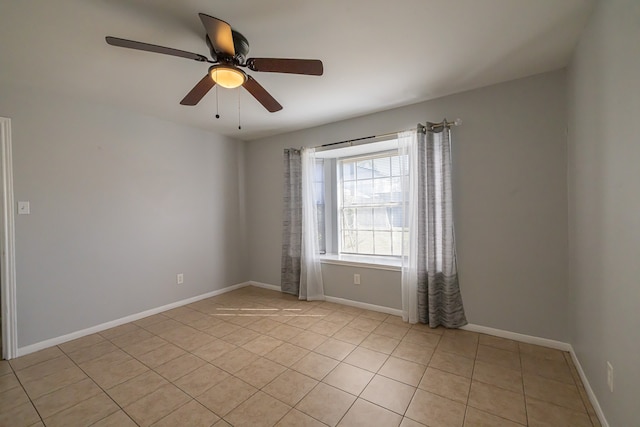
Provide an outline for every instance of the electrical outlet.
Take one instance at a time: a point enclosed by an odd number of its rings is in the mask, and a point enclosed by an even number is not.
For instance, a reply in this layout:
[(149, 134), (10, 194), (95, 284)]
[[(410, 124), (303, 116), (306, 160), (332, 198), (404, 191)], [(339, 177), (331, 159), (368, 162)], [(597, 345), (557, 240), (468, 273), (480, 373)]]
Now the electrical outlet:
[(354, 274), (354, 284), (359, 285), (361, 283), (360, 280), (360, 274)]
[(613, 375), (614, 374), (612, 365), (608, 360), (607, 362), (607, 382), (610, 392), (613, 392), (613, 384), (614, 380)]
[(176, 283), (179, 285), (184, 283), (184, 274), (182, 273), (180, 273), (176, 275)]

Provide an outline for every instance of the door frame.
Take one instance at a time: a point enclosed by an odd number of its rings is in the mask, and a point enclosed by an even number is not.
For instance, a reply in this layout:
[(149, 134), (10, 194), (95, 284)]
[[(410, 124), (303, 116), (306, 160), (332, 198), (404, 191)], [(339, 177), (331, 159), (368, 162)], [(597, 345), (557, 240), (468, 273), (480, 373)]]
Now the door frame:
[(0, 186), (2, 193), (0, 211), (1, 218), (0, 223), (0, 249), (1, 253), (0, 262), (1, 311), (2, 319), (2, 358), (7, 360), (17, 357), (17, 316), (16, 293), (15, 256), (15, 228), (13, 182), (12, 145), (11, 136), (11, 122), (9, 118), (0, 117)]

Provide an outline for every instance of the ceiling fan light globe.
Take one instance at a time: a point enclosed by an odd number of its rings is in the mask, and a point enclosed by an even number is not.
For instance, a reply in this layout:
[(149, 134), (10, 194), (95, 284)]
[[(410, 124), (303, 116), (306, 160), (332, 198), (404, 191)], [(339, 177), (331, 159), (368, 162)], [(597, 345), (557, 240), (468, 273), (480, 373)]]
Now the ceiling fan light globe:
[(214, 67), (210, 70), (210, 75), (214, 82), (222, 87), (232, 89), (241, 86), (245, 83), (246, 79), (246, 75), (242, 71), (235, 68), (228, 67), (224, 66)]

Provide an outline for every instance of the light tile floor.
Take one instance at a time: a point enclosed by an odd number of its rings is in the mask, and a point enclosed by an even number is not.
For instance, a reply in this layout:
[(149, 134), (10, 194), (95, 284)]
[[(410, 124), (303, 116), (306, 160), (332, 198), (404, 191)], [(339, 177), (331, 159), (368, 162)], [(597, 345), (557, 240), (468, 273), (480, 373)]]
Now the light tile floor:
[(403, 323), (399, 317), (325, 302), (302, 302), (289, 295), (254, 287), (248, 287), (181, 307), (0, 364), (0, 426), (238, 426), (487, 426), (600, 426), (568, 353), (481, 334)]

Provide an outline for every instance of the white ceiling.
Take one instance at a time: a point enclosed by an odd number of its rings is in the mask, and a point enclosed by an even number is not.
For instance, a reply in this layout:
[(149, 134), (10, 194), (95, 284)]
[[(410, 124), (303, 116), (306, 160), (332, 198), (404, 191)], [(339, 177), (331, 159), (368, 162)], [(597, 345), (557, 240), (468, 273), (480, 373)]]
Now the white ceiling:
[[(217, 0), (19, 0), (0, 0), (0, 94), (3, 85), (26, 86), (116, 106), (246, 140), (308, 127), (384, 110), (555, 69), (566, 66), (593, 5), (593, 0)], [(227, 21), (250, 41), (249, 57), (314, 58), (323, 60), (325, 73), (322, 77), (250, 72), (284, 107), (282, 111), (269, 113), (243, 89), (218, 91), (220, 119), (215, 120), (216, 98), (213, 90), (195, 107), (180, 106), (179, 102), (206, 72), (209, 65), (185, 59), (110, 46), (103, 39), (108, 35), (185, 50), (209, 56), (198, 11)], [(238, 100), (240, 96), (242, 130), (238, 130)]]

